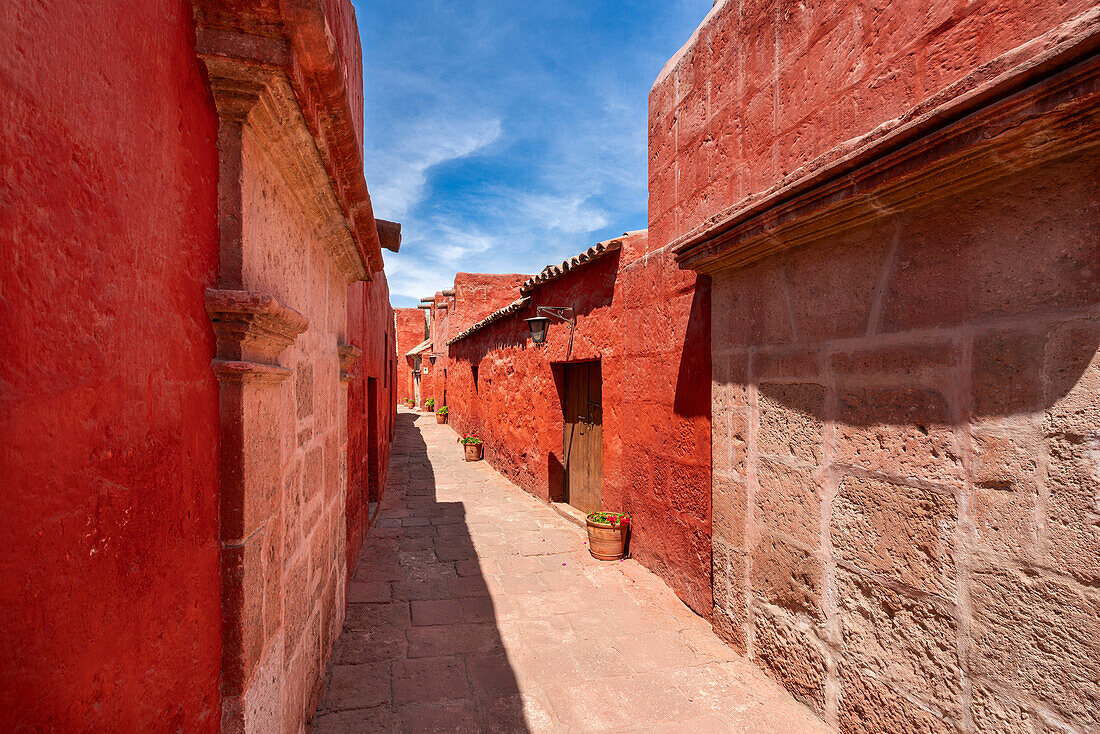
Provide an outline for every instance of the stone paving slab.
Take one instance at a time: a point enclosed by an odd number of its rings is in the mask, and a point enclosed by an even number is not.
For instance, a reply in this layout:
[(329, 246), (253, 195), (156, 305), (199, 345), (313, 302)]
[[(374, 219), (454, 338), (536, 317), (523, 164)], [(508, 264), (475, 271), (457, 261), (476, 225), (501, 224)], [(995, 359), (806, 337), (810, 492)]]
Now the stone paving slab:
[(454, 432), (434, 418), (400, 410), (388, 487), (349, 586), (347, 614), (312, 730), (318, 734), (337, 732), (738, 732), (749, 734), (823, 734), (830, 731), (813, 713), (718, 639), (705, 621), (689, 610), (662, 581), (632, 560), (600, 563), (587, 554), (585, 531), (499, 475), (486, 462), (465, 462)]

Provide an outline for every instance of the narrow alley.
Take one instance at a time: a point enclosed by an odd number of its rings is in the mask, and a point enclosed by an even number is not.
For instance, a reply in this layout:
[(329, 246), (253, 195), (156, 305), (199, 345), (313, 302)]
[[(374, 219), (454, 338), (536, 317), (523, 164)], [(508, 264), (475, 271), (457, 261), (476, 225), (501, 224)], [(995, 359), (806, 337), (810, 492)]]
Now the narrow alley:
[(717, 638), (707, 622), (690, 611), (662, 581), (634, 561), (598, 562), (587, 553), (583, 530), (501, 476), (485, 461), (466, 463), (452, 428), (403, 408), (399, 414), (389, 485), (377, 521), (365, 542), (349, 591), (347, 615), (312, 731), (317, 733), (378, 731), (551, 732), (562, 731), (829, 732), (814, 714)]

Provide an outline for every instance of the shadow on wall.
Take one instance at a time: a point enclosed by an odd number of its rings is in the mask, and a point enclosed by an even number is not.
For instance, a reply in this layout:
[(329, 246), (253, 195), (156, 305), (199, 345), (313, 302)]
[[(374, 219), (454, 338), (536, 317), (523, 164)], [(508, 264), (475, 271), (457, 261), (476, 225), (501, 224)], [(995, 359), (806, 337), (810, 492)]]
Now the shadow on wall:
[(439, 502), (435, 496), (436, 481), (422, 436), (413, 424), (418, 416), (400, 412), (389, 482), (378, 518), (365, 542), (349, 590), (344, 630), (337, 642), (327, 688), (312, 724), (312, 733), (359, 731), (528, 731), (516, 678), (505, 654), (494, 609), (460, 502)]
[(678, 371), (673, 409), (676, 414), (686, 417), (711, 416), (710, 382), (711, 366), (710, 362), (711, 302), (710, 277), (700, 275), (696, 282), (684, 340), (681, 345), (682, 349)]
[[(1075, 159), (952, 200), (935, 202), (911, 217), (894, 218), (714, 278), (713, 554), (716, 628), (823, 716), (834, 705), (842, 729), (858, 722), (910, 721), (912, 730), (935, 730), (923, 712), (934, 709), (960, 720), (973, 715), (977, 731), (1000, 729), (983, 715), (993, 707), (1057, 713), (1061, 726), (1095, 726), (1100, 708), (1100, 640), (1096, 612), (1100, 570), (1097, 451), (1100, 440), (1100, 243), (1095, 236), (1095, 156)], [(836, 629), (843, 645), (813, 631)], [(887, 672), (877, 677), (861, 675), (866, 668)]]

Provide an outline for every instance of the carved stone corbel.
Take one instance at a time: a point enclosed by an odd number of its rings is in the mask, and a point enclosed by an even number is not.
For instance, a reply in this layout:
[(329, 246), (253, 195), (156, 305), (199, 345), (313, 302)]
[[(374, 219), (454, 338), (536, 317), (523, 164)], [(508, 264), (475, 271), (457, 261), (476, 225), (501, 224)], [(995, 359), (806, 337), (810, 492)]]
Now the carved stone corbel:
[(309, 327), (309, 320), (295, 310), (283, 306), (271, 295), (238, 290), (208, 289), (206, 293), (206, 309), (212, 321), (217, 343), (217, 350), (213, 367), (220, 380), (278, 382), (290, 375), (291, 371), (277, 364), (278, 357)]
[(353, 377), (351, 371), (351, 367), (362, 357), (362, 351), (353, 345), (338, 345), (338, 350), (340, 365), (340, 381), (346, 385)]

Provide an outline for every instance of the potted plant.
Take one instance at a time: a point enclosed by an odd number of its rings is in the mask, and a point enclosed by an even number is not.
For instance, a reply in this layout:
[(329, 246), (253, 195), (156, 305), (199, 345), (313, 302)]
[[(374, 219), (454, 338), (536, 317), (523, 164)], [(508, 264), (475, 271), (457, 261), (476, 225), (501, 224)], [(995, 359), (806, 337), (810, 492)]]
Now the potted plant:
[(629, 533), (630, 521), (630, 516), (624, 513), (606, 512), (592, 512), (586, 517), (589, 549), (592, 556), (600, 560), (617, 560), (623, 558)]
[(437, 423), (440, 424), (445, 424), (447, 421), (447, 416), (449, 412), (447, 406), (443, 406), (437, 411), (436, 415)]
[(435, 402), (434, 398), (429, 398), (426, 402), (425, 407), (428, 412), (434, 412)]
[(465, 434), (457, 440), (464, 445), (465, 461), (480, 461), (483, 457), (483, 443), (481, 438), (471, 434)]

